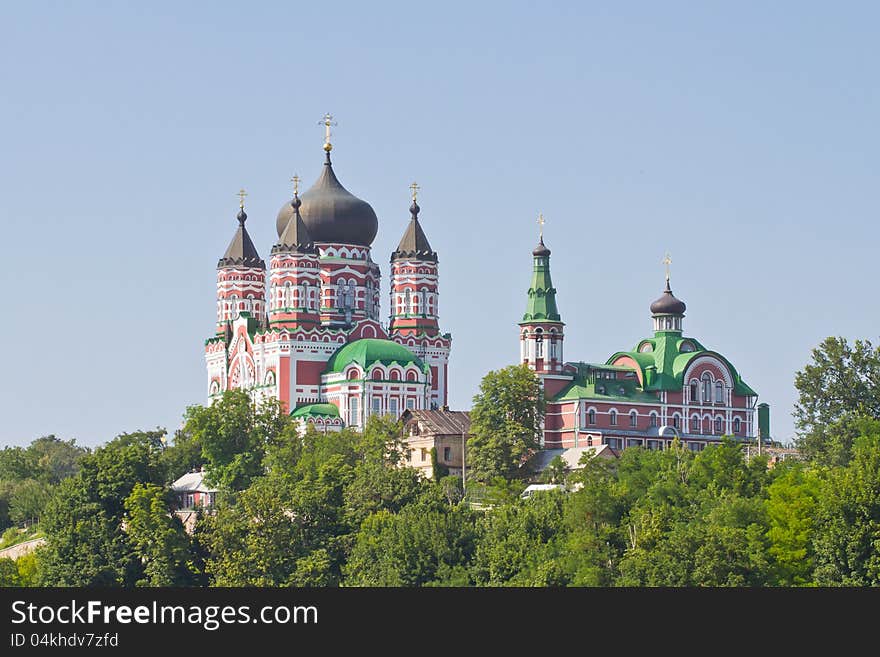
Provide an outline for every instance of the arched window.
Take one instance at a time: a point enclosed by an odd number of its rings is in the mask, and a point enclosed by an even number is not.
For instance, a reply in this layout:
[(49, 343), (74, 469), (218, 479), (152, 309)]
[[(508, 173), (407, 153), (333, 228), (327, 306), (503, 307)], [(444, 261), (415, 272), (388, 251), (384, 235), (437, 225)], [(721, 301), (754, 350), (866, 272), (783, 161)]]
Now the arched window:
[(612, 426), (616, 426), (617, 424), (617, 415), (618, 415), (616, 410), (612, 410), (609, 412), (610, 424)]
[(390, 372), (389, 377), (391, 381), (396, 381), (400, 380), (400, 371), (396, 369), (392, 369)]
[(407, 372), (406, 376), (406, 380), (409, 381), (417, 381), (417, 376), (415, 371), (411, 370)]
[(674, 414), (672, 418), (673, 426), (674, 428), (680, 431), (681, 429), (681, 417), (678, 413)]
[(596, 413), (595, 409), (590, 408), (588, 412), (588, 423), (591, 425), (595, 425), (596, 421)]
[(724, 401), (724, 388), (722, 380), (718, 380), (715, 384), (715, 396), (714, 400), (716, 404), (722, 404)]
[(411, 292), (408, 288), (404, 292), (404, 301), (403, 314), (412, 314), (412, 301)]
[(741, 421), (739, 417), (735, 417), (733, 421), (733, 433), (737, 434), (740, 433), (741, 429)]
[(381, 380), (382, 380), (383, 372), (378, 368), (373, 371), (372, 375), (372, 379), (376, 381)]
[(711, 403), (712, 399), (711, 397), (712, 393), (712, 385), (711, 376), (708, 372), (704, 372), (701, 378), (702, 382), (702, 403)]
[(535, 331), (535, 339), (536, 349), (535, 358), (543, 358), (543, 329), (539, 327)]
[(637, 411), (633, 410), (629, 412), (630, 423), (630, 427), (637, 427), (638, 425), (638, 415)]
[(346, 376), (347, 380), (355, 380), (359, 378), (359, 373), (358, 369), (353, 367), (348, 370)]
[(658, 425), (658, 417), (657, 413), (652, 411), (650, 414), (650, 426), (653, 427), (657, 427)]
[(701, 424), (699, 416), (695, 415), (691, 418), (690, 434), (691, 433), (697, 434), (701, 433)]
[(696, 403), (699, 401), (698, 396), (698, 383), (695, 381), (691, 381), (689, 388), (689, 401), (692, 403)]
[(270, 370), (266, 374), (264, 382), (266, 386), (275, 386), (275, 375), (274, 371)]
[(714, 430), (716, 434), (721, 434), (723, 429), (722, 428), (723, 421), (721, 416), (717, 416), (715, 419), (714, 424)]

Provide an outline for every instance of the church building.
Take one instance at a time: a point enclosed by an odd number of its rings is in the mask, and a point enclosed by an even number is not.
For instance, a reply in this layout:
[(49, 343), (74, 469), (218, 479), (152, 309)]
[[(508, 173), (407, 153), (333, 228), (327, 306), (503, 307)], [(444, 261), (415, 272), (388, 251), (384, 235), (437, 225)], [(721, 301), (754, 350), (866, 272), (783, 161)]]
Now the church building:
[(550, 250), (544, 243), (542, 229), (540, 239), (532, 254), (533, 269), (525, 313), (519, 323), (520, 362), (528, 365), (541, 380), (547, 399), (542, 446), (548, 449), (607, 445), (615, 450), (636, 446), (661, 450), (677, 438), (694, 452), (726, 436), (745, 441), (760, 436), (762, 441), (769, 441), (769, 405), (757, 404), (758, 394), (744, 381), (729, 359), (683, 333), (686, 304), (674, 296), (670, 284), (667, 255), (666, 285), (660, 297), (649, 305), (654, 334), (639, 341), (633, 348), (612, 354), (603, 364), (563, 360), (564, 329), (550, 273)]
[(419, 221), (418, 188), (413, 182), (410, 217), (398, 246), (391, 255), (390, 320), (387, 325), (380, 322), (380, 268), (371, 258), (371, 244), (378, 232), (378, 218), (370, 204), (347, 191), (337, 178), (331, 160), (330, 115), (325, 116), (324, 163), (316, 182), (300, 198), (296, 175), (293, 198), (283, 204), (275, 220), (278, 239), (269, 252), (268, 281), (265, 261), (260, 256), (247, 231), (242, 190), (237, 230), (217, 267), (217, 319), (215, 335), (205, 341), (209, 397), (213, 399), (229, 389), (246, 389), (256, 398), (279, 398), (294, 418), (323, 430), (363, 426), (370, 414), (399, 416), (406, 410), (436, 409), (447, 404), (448, 361), (452, 335), (439, 331), (438, 254), (432, 250)]

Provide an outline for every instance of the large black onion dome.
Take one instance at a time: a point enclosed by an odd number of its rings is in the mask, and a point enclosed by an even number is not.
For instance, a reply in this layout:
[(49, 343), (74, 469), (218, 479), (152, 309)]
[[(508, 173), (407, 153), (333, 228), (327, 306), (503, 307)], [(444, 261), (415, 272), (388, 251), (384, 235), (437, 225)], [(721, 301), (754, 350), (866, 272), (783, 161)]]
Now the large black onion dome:
[(686, 308), (686, 304), (674, 296), (671, 289), (667, 278), (666, 288), (662, 296), (653, 302), (650, 307), (651, 313), (655, 315), (684, 315)]
[(541, 257), (549, 256), (551, 253), (550, 248), (546, 247), (543, 241), (543, 237), (541, 237), (539, 243), (533, 251), (533, 256), (543, 256)]
[[(346, 190), (337, 179), (332, 167), (328, 151), (322, 173), (313, 186), (301, 196), (302, 204), (300, 211), (302, 220), (314, 242), (331, 242), (369, 246), (375, 238), (378, 230), (378, 219), (370, 204), (358, 198)], [(276, 227), (280, 238), (294, 212), (291, 202), (287, 202), (278, 213)]]

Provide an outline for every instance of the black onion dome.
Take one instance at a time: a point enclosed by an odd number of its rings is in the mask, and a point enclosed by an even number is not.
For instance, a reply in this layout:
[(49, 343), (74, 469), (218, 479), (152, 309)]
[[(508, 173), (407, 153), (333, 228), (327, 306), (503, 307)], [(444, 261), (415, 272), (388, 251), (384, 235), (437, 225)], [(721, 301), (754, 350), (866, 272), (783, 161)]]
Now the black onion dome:
[(245, 227), (245, 223), (247, 216), (242, 208), (237, 216), (239, 227), (233, 237), (224, 255), (218, 262), (218, 268), (235, 266), (252, 267), (265, 269), (265, 263), (260, 257)]
[(543, 239), (541, 236), (539, 243), (533, 251), (533, 256), (549, 256), (551, 253), (550, 248), (546, 247), (543, 241)]
[(420, 208), (414, 200), (410, 208), (411, 219), (407, 228), (396, 249), (391, 256), (391, 261), (402, 260), (415, 260), (437, 262), (437, 254), (433, 251), (419, 222), (418, 215)]
[[(303, 222), (314, 242), (328, 242), (370, 246), (378, 231), (378, 220), (376, 214), (370, 204), (354, 196), (344, 188), (335, 176), (328, 152), (322, 173), (313, 186), (302, 195), (301, 213)], [(276, 224), (277, 230), (280, 238), (294, 212), (293, 205), (289, 201), (279, 211)]]
[(667, 279), (666, 288), (662, 296), (653, 302), (650, 307), (651, 313), (655, 315), (665, 314), (672, 315), (684, 315), (686, 308), (686, 304), (674, 296), (670, 288), (669, 282)]

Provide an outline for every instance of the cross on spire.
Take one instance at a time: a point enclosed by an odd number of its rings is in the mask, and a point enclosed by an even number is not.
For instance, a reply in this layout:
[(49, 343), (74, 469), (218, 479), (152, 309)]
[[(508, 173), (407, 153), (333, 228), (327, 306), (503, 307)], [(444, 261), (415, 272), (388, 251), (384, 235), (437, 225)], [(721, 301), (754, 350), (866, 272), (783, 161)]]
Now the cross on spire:
[(298, 190), (300, 179), (298, 175), (294, 173), (294, 176), (290, 179), (292, 183), (293, 181), (294, 187), (294, 194), (298, 196)]
[(411, 191), (412, 195), (412, 200), (415, 202), (417, 199), (418, 192), (420, 188), (416, 182), (413, 182), (409, 187)]
[(330, 113), (326, 113), (318, 123), (320, 125), (324, 125), (325, 129), (325, 135), (324, 150), (328, 152), (332, 150), (331, 137), (331, 126), (335, 126), (338, 124), (332, 119), (334, 118)]
[(545, 223), (545, 221), (542, 213), (539, 213), (539, 218), (538, 216), (537, 222), (539, 226), (539, 232), (540, 240), (542, 243), (543, 239), (543, 227)]
[(665, 274), (667, 283), (669, 283), (670, 277), (670, 267), (672, 260), (668, 251), (665, 256), (661, 262), (665, 265), (666, 274)]
[(240, 201), (240, 209), (243, 210), (244, 208), (244, 197), (248, 195), (247, 194), (243, 188), (241, 188), (238, 193), (238, 194)]

